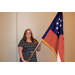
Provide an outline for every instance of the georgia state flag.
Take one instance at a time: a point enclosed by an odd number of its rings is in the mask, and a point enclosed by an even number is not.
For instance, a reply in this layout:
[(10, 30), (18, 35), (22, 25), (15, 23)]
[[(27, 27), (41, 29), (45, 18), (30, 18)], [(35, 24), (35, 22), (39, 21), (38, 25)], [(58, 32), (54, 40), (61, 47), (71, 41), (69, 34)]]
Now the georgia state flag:
[(45, 33), (41, 39), (41, 41), (45, 44), (52, 50), (53, 50), (57, 58), (57, 61), (63, 62), (64, 60), (64, 49), (63, 36), (63, 25), (62, 16), (62, 12), (58, 12), (54, 19), (50, 25)]

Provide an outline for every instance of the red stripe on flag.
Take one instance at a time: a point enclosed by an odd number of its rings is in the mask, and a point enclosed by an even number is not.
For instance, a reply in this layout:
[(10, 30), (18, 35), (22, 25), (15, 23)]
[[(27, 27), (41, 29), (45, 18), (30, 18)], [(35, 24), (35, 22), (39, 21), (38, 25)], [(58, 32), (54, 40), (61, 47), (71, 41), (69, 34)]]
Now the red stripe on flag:
[(64, 47), (63, 38), (63, 34), (59, 36), (59, 39), (58, 50), (61, 62), (63, 62), (64, 56)]
[(56, 34), (51, 30), (50, 30), (45, 37), (44, 40), (45, 41), (53, 48), (54, 48), (54, 49), (57, 55), (58, 42), (58, 38)]

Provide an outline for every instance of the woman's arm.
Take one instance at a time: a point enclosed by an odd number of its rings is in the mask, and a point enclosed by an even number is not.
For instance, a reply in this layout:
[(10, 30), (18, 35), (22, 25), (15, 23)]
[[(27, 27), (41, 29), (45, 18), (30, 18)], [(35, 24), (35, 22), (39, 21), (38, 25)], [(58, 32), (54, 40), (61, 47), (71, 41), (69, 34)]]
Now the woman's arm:
[(39, 42), (39, 47), (38, 45), (37, 51), (40, 51), (41, 49), (42, 42)]
[(18, 47), (18, 51), (22, 61), (24, 62), (28, 62), (24, 60), (22, 53), (23, 47)]

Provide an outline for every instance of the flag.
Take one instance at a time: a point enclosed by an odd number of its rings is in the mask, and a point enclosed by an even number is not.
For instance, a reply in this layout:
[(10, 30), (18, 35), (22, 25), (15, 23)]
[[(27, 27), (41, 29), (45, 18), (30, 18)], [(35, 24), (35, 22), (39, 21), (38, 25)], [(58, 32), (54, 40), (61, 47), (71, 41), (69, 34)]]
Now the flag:
[(48, 28), (44, 35), (42, 36), (41, 41), (45, 44), (52, 50), (53, 50), (53, 51), (55, 54), (57, 58), (57, 61), (62, 62), (63, 62), (64, 58), (64, 48), (63, 35), (63, 23), (62, 16), (62, 12), (58, 12), (57, 14)]

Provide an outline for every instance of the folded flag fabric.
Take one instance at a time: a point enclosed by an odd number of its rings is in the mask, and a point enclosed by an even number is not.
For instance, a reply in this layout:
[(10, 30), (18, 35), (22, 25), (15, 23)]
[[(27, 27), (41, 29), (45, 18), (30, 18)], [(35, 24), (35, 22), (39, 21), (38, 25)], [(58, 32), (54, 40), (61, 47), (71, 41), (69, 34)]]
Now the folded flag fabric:
[(48, 28), (44, 35), (42, 36), (41, 41), (45, 44), (52, 50), (53, 50), (57, 58), (57, 61), (63, 62), (64, 60), (64, 48), (63, 35), (63, 23), (62, 16), (62, 12), (58, 12), (57, 14)]

